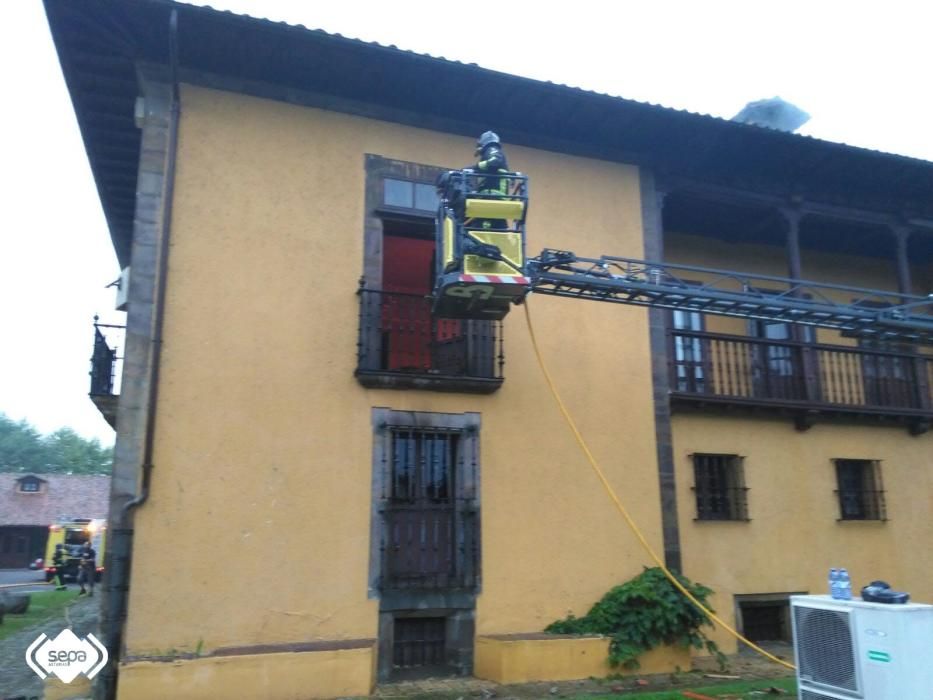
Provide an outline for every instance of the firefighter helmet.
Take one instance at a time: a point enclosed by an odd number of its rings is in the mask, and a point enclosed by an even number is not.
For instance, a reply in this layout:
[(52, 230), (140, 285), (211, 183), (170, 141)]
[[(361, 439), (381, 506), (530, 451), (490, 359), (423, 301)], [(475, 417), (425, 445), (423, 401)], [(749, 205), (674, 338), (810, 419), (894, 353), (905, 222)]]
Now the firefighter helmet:
[(498, 135), (494, 132), (490, 131), (486, 131), (478, 138), (476, 146), (476, 153), (479, 154), (487, 146), (491, 144), (499, 144), (500, 142)]

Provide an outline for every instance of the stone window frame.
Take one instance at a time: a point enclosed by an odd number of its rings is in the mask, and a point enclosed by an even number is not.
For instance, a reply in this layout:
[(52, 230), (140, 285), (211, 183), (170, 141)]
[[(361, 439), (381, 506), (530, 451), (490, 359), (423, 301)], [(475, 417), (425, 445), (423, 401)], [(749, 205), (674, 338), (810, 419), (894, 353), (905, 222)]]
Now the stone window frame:
[(383, 539), (384, 522), (381, 513), (382, 494), (387, 493), (384, 464), (391, 457), (386, 450), (387, 441), (382, 438), (387, 430), (394, 428), (459, 431), (461, 436), (459, 450), (470, 455), (472, 472), (466, 491), (458, 493), (454, 501), (468, 501), (475, 512), (477, 553), (477, 570), (474, 574), (476, 585), (470, 597), (481, 591), (481, 475), (481, 414), (476, 412), (448, 413), (394, 410), (386, 407), (372, 408), (372, 423), (373, 435), (369, 572), (368, 577), (368, 597), (378, 599), (384, 598), (380, 585), (381, 575), (381, 559), (380, 544)]
[[(465, 374), (453, 376), (428, 372), (416, 374), (386, 370), (379, 367), (381, 346), (371, 308), (364, 308), (364, 301), (371, 292), (381, 292), (383, 287), (384, 219), (390, 219), (434, 225), (435, 212), (424, 209), (394, 206), (385, 204), (385, 180), (399, 180), (432, 187), (441, 173), (448, 172), (450, 168), (398, 160), (367, 152), (364, 157), (365, 173), (363, 264), (359, 293), (361, 302), (357, 351), (358, 359), (355, 375), (360, 384), (368, 388), (391, 389), (411, 389), (478, 394), (492, 394), (503, 385), (504, 347), (501, 322), (493, 335), (481, 330), (474, 333), (466, 332), (465, 336), (472, 339), (473, 347), (467, 350), (467, 361), (477, 364)], [(467, 323), (492, 323), (483, 321), (467, 321)]]
[[(376, 406), (372, 411), (373, 442), (370, 553), (368, 596), (379, 600), (377, 674), (381, 683), (392, 679), (395, 629), (395, 619), (415, 617), (441, 617), (445, 619), (446, 660), (448, 667), (459, 675), (472, 674), (475, 630), (475, 613), (476, 597), (481, 591), (482, 556), (481, 539), (481, 416), (478, 412), (448, 413), (396, 410)], [(381, 512), (383, 494), (388, 493), (384, 465), (388, 457), (384, 433), (394, 427), (414, 429), (460, 431), (460, 450), (471, 452), (473, 473), (467, 494), (475, 523), (474, 534), (477, 550), (475, 560), (474, 585), (471, 590), (383, 591), (379, 587), (382, 561), (380, 544), (383, 540), (384, 521)]]
[(362, 281), (368, 289), (381, 289), (383, 253), (382, 247), (383, 233), (383, 219), (386, 214), (415, 219), (424, 222), (434, 222), (434, 212), (420, 209), (387, 205), (384, 197), (386, 179), (406, 181), (418, 184), (433, 186), (438, 176), (450, 168), (415, 163), (387, 158), (380, 155), (366, 153), (365, 158), (365, 197), (364, 256)]
[(789, 642), (792, 632), (790, 597), (798, 595), (806, 595), (808, 591), (793, 591), (789, 592), (739, 594), (733, 595), (733, 600), (736, 628), (746, 635), (744, 608), (753, 607), (758, 605), (765, 606), (782, 606), (782, 631), (787, 633)]

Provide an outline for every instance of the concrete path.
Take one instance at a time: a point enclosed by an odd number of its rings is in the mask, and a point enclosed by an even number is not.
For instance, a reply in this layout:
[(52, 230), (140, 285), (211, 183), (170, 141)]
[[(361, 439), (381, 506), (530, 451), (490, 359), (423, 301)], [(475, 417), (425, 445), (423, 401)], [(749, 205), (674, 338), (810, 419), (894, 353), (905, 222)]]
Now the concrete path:
[(45, 582), (45, 578), (44, 571), (37, 571), (26, 569), (0, 569), (0, 590), (8, 587), (12, 590), (19, 592), (31, 592), (44, 590), (48, 590), (49, 586)]

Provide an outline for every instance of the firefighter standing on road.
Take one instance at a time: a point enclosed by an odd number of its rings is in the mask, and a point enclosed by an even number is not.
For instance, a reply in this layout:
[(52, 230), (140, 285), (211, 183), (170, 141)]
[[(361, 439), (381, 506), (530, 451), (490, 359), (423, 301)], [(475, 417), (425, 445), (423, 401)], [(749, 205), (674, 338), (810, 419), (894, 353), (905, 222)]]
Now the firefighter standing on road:
[(65, 559), (63, 551), (64, 547), (62, 544), (56, 544), (54, 552), (52, 562), (56, 572), (53, 581), (57, 576), (58, 585), (56, 586), (56, 590), (66, 590), (63, 571), (65, 567)]
[[(78, 579), (80, 586), (79, 595), (85, 595), (93, 596), (94, 586), (96, 574), (96, 552), (92, 547), (90, 541), (86, 541), (81, 549), (80, 556)], [(84, 589), (87, 583), (89, 590)]]

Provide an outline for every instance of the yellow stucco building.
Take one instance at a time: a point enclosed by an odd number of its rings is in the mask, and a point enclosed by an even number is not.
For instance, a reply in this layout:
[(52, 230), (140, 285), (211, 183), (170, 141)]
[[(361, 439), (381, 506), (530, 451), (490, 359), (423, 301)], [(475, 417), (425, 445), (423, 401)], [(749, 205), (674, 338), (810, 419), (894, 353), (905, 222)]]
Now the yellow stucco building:
[[(109, 385), (92, 392), (117, 429), (103, 630), (114, 662), (101, 687), (120, 698), (307, 698), (367, 693), (374, 682), (420, 671), (499, 673), (522, 679), (594, 675), (602, 666), (573, 665), (596, 647), (516, 653), (508, 644), (572, 612), (580, 616), (609, 589), (650, 564), (586, 465), (543, 382), (521, 313), (501, 322), (437, 320), (429, 312), (436, 175), (468, 163), (477, 134), (491, 126), (502, 134), (511, 167), (531, 177), (527, 251), (552, 248), (816, 280), (901, 293), (928, 293), (933, 279), (932, 164), (568, 89), (290, 26), (170, 2), (46, 2), (47, 12), (121, 266), (129, 268), (126, 336), (119, 400)], [(912, 346), (858, 342), (827, 330), (533, 295), (530, 304), (544, 355), (573, 415), (647, 539), (670, 565), (713, 589), (715, 609), (755, 639), (787, 638), (787, 595), (823, 591), (829, 566), (848, 566), (856, 583), (882, 577), (930, 601), (929, 521), (933, 360)], [(736, 643), (715, 632), (727, 652)]]

